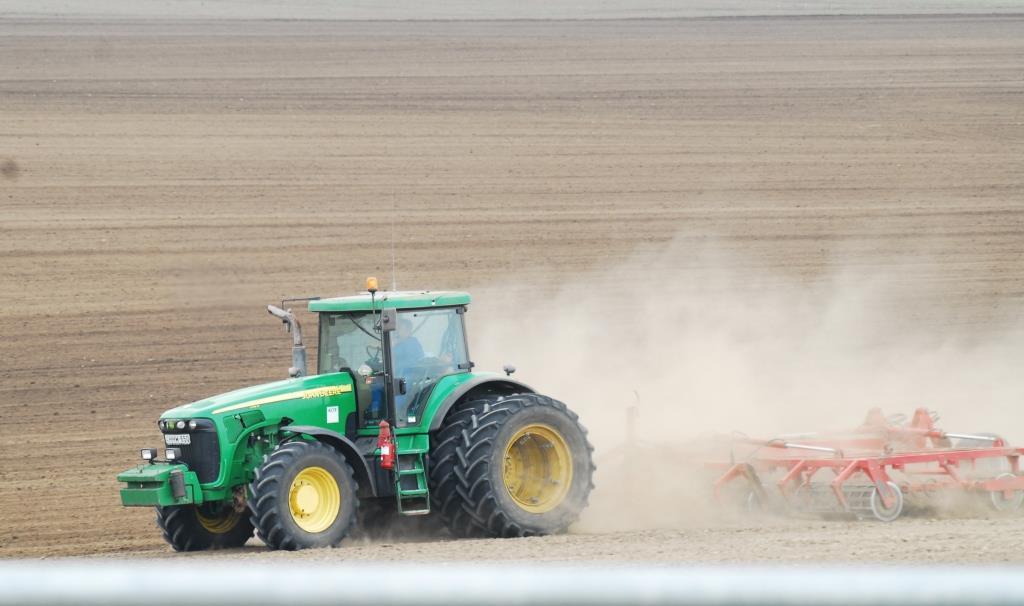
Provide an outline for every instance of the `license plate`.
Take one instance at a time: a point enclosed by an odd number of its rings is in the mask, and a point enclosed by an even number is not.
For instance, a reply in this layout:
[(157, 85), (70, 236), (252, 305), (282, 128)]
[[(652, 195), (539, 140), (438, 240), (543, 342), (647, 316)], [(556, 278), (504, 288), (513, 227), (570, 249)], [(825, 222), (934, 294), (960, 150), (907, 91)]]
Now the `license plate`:
[(165, 434), (164, 437), (166, 445), (190, 445), (191, 441), (190, 438), (190, 434)]

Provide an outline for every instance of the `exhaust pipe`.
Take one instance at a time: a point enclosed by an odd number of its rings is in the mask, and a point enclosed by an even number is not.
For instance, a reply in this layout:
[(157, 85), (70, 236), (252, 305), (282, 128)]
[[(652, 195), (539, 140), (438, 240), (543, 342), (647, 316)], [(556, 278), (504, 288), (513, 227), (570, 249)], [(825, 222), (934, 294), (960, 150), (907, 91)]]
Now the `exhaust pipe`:
[(306, 351), (302, 339), (301, 327), (299, 321), (292, 313), (290, 309), (286, 310), (272, 305), (268, 305), (267, 309), (269, 313), (281, 319), (283, 323), (287, 325), (287, 329), (292, 335), (293, 342), (292, 353), (292, 365), (289, 369), (289, 376), (293, 378), (307, 375), (307, 360)]

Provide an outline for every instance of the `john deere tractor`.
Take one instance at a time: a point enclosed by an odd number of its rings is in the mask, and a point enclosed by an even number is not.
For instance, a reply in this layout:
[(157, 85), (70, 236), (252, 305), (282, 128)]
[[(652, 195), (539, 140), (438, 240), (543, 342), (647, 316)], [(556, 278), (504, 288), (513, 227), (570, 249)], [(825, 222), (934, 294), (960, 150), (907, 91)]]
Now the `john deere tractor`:
[(304, 300), (320, 319), (316, 375), (308, 373), (300, 324), (290, 309), (270, 305), (267, 310), (286, 324), (293, 339), (291, 378), (218, 395), (168, 410), (157, 421), (166, 447), (141, 449), (142, 464), (118, 475), (124, 506), (153, 506), (165, 539), (178, 552), (241, 546), (255, 533), (269, 548), (291, 550), (338, 545), (363, 518), (359, 511), (389, 512), (394, 516), (434, 516), (456, 537), (514, 537), (563, 532), (578, 517), (592, 488), (592, 449), (576, 414), (560, 403), (511, 378), (512, 366), (496, 373), (475, 372), (466, 341), (465, 320), (470, 295), (459, 292), (383, 292), (371, 277), (365, 293), (347, 297)]

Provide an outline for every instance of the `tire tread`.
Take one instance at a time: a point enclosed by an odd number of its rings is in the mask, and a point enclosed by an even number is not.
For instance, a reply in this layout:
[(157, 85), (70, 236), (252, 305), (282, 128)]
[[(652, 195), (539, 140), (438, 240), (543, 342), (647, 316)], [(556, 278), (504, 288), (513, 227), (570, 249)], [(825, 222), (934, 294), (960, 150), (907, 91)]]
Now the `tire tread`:
[(453, 535), (466, 538), (499, 537), (526, 537), (544, 533), (517, 523), (503, 511), (494, 493), (495, 488), (490, 481), (490, 459), (493, 454), (498, 433), (511, 416), (529, 407), (544, 406), (553, 408), (566, 415), (581, 432), (588, 450), (587, 487), (579, 511), (586, 507), (594, 470), (590, 454), (594, 450), (586, 438), (586, 430), (578, 421), (579, 417), (562, 402), (540, 394), (524, 393), (504, 396), (490, 395), (461, 402), (451, 411), (432, 440), (437, 445), (432, 449), (430, 475), (432, 505)]
[[(255, 527), (257, 536), (271, 549), (293, 551), (304, 547), (296, 539), (283, 525), (282, 517), (287, 511), (287, 503), (281, 503), (277, 497), (285, 474), (301, 456), (308, 454), (321, 454), (337, 458), (343, 470), (348, 476), (352, 486), (356, 486), (353, 469), (337, 450), (321, 442), (293, 441), (279, 445), (274, 451), (264, 456), (264, 463), (256, 468), (254, 479), (250, 485), (251, 493), (250, 507), (251, 513), (251, 523)], [(353, 511), (357, 511), (359, 505), (355, 490), (351, 495), (344, 496), (355, 500)], [(343, 535), (334, 545), (341, 541)]]

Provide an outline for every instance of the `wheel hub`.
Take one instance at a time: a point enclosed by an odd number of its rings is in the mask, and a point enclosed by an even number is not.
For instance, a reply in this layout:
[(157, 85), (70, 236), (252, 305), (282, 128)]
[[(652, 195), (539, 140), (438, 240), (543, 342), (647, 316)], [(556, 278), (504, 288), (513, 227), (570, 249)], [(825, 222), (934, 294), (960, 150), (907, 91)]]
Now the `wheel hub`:
[(301, 514), (310, 514), (315, 510), (319, 503), (319, 495), (314, 487), (304, 481), (297, 489), (295, 499), (297, 507)]
[(532, 513), (542, 513), (552, 510), (562, 503), (571, 486), (573, 470), (569, 448), (560, 433), (550, 426), (541, 424), (531, 424), (520, 429), (510, 438), (505, 449), (503, 465), (503, 479), (508, 493), (521, 508)]
[(289, 493), (289, 506), (292, 519), (302, 530), (312, 533), (322, 532), (330, 527), (337, 518), (341, 508), (340, 488), (332, 475), (321, 467), (308, 467), (297, 474), (291, 485)]

